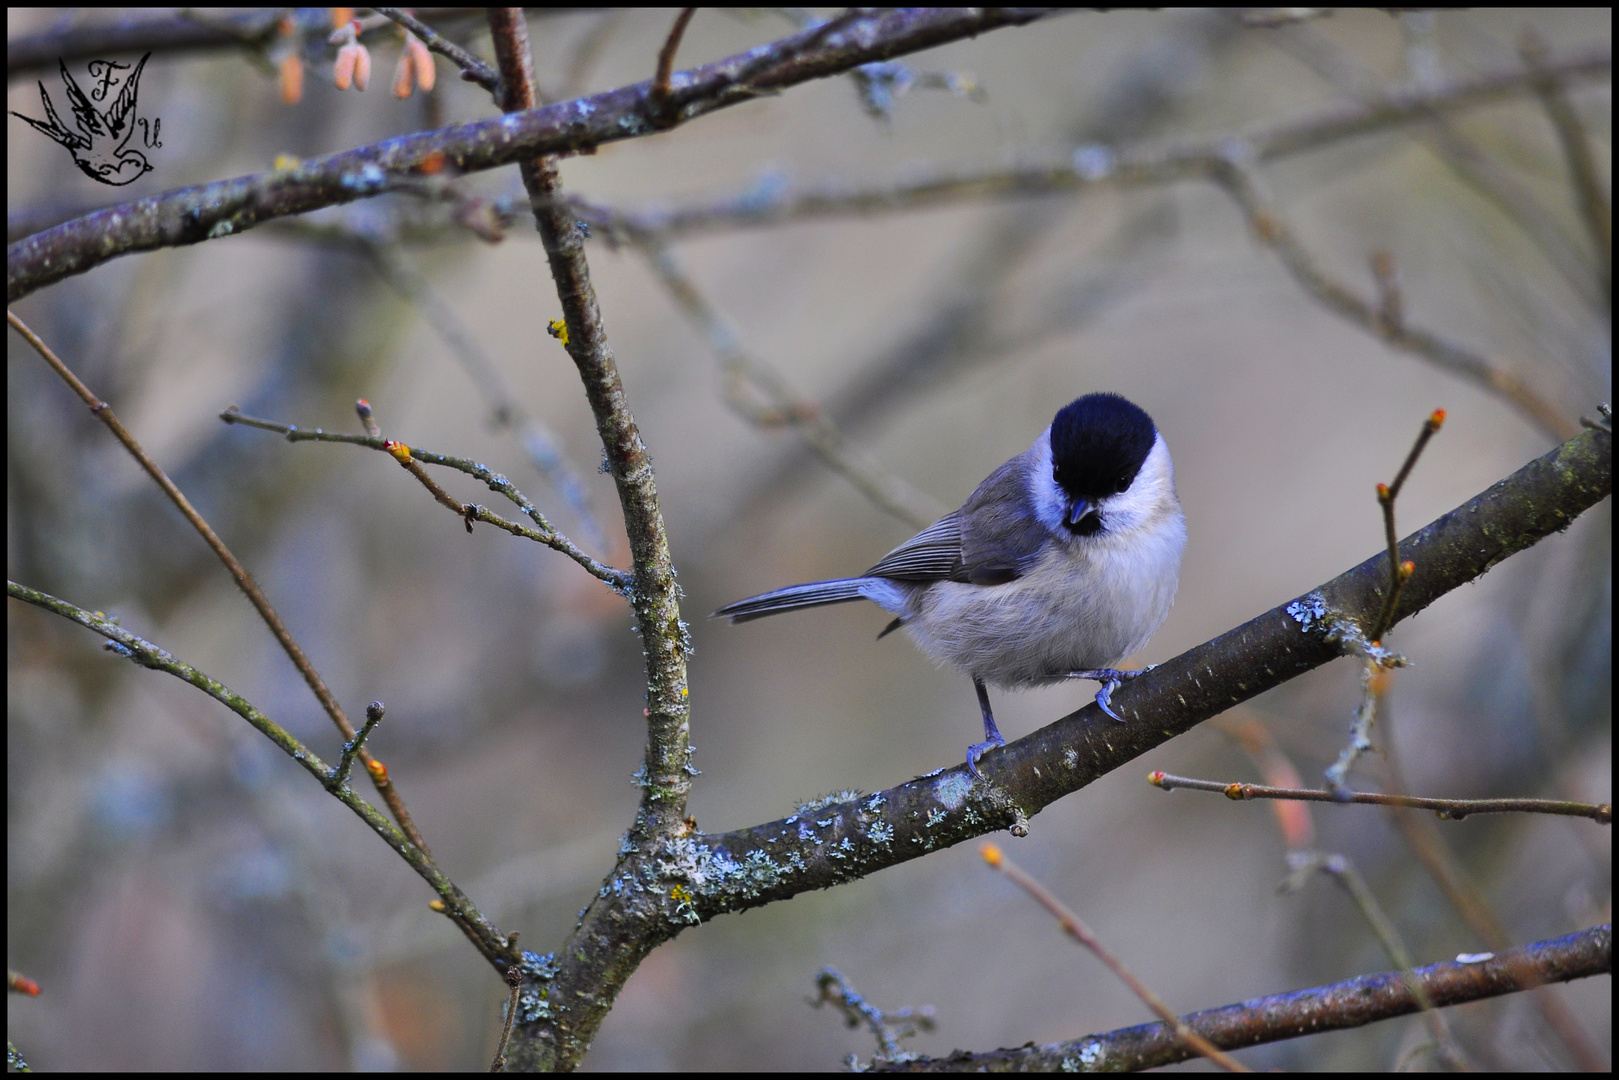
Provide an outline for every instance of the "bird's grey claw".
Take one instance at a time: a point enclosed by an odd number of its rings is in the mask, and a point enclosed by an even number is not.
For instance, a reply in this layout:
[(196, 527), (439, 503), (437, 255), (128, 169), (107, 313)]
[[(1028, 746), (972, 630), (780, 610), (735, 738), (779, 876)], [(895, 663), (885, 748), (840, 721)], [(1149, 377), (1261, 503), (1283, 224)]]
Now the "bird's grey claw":
[(1122, 723), (1126, 721), (1110, 708), (1110, 699), (1112, 691), (1120, 684), (1120, 680), (1111, 680), (1102, 683), (1096, 695), (1095, 701), (1099, 708), (1108, 716), (1114, 720)]
[(981, 780), (985, 779), (977, 766), (978, 758), (985, 752), (996, 747), (1005, 745), (1004, 739), (997, 738), (969, 746), (966, 757), (966, 764), (974, 777)]
[(1096, 704), (1108, 716), (1118, 722), (1126, 722), (1124, 718), (1112, 709), (1110, 702), (1112, 692), (1122, 683), (1133, 679), (1151, 669), (1133, 670), (1106, 669), (1085, 670), (1066, 673), (1069, 678), (1079, 678), (1097, 681), (1101, 685), (1095, 697)]

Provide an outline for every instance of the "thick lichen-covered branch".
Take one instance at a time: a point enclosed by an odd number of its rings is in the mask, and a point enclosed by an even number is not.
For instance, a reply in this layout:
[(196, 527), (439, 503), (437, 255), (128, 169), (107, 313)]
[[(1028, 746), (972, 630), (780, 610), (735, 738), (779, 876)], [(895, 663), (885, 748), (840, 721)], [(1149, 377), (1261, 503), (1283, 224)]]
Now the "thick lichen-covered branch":
[[(676, 836), (655, 861), (664, 894), (677, 885), (688, 890), (687, 912), (694, 922), (848, 881), (1016, 823), (1209, 718), (1344, 654), (1346, 635), (1377, 617), (1388, 585), (1387, 554), (1382, 551), (1333, 580), (1159, 666), (1123, 687), (1113, 696), (1113, 708), (1128, 722), (1116, 724), (1092, 704), (980, 759), (988, 781), (975, 783), (964, 765), (944, 769), (872, 795), (809, 805), (784, 819), (724, 834)], [(1583, 432), (1402, 541), (1399, 554), (1416, 565), (1394, 611), (1396, 624), (1568, 524), (1611, 493), (1611, 433), (1600, 426)]]
[[(633, 861), (681, 827), (691, 778), (686, 626), (680, 621), (679, 592), (650, 457), (629, 405), (593, 286), (580, 228), (557, 196), (562, 186), (555, 158), (543, 155), (522, 161), (521, 171), (564, 315), (558, 335), (578, 370), (619, 498), (634, 565), (629, 597), (645, 657), (647, 742), (641, 775), (643, 791), (640, 807), (621, 853), (620, 866)], [(538, 962), (525, 974), (526, 992), (545, 1007), (524, 1009), (509, 1059), (526, 1068), (571, 1068), (583, 1055), (621, 987), (649, 951), (669, 935), (624, 930), (624, 910), (606, 890), (581, 913), (580, 925), (561, 951), (561, 962)], [(502, 107), (510, 113), (532, 108), (538, 93), (521, 9), (490, 9), (489, 20), (502, 83)], [(673, 88), (659, 98), (660, 109), (674, 109)]]

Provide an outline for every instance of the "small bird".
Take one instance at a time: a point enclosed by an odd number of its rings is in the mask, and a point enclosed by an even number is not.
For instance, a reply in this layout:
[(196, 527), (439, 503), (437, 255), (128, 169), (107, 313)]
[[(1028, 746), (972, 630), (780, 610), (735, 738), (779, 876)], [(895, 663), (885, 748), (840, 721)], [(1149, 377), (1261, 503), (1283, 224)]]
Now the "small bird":
[(42, 81), (38, 85), (48, 122), (43, 122), (13, 111), (14, 115), (69, 150), (77, 167), (94, 180), (112, 186), (127, 185), (153, 169), (143, 153), (127, 146), (135, 130), (135, 114), (140, 76), (149, 57), (149, 51), (124, 81), (112, 103), (104, 112), (98, 111), (67, 69), (64, 62), (59, 61), (60, 72), (75, 122), (73, 130), (64, 125)]
[(1117, 394), (1093, 392), (1064, 406), (1030, 448), (997, 468), (961, 506), (889, 553), (861, 576), (794, 585), (729, 604), (713, 613), (738, 623), (790, 610), (869, 599), (896, 617), (878, 637), (903, 628), (930, 659), (962, 669), (971, 677), (982, 714), (985, 740), (969, 746), (965, 762), (976, 777), (981, 754), (1005, 743), (995, 723), (985, 684), (1009, 689), (1045, 685), (1072, 678), (1099, 681), (1097, 704), (1112, 718), (1109, 696), (1120, 683), (1141, 673), (1112, 667), (1143, 646), (1166, 618), (1173, 602), (1186, 533), (1167, 446), (1146, 411)]

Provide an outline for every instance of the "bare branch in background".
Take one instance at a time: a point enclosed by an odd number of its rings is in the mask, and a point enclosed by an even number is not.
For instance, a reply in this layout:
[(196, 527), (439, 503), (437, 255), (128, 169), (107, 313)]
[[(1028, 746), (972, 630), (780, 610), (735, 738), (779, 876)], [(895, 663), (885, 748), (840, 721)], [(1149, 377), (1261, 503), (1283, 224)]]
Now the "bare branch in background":
[[(121, 628), (116, 621), (41, 592), (8, 580), (8, 596), (34, 605), (76, 622), (109, 640), (109, 650), (141, 666), (166, 672), (188, 683), (241, 715), (325, 787), (334, 769), (241, 696), (213, 678), (179, 660), (161, 648)], [(459, 888), (438, 869), (429, 855), (346, 785), (328, 790), (352, 810), (438, 892), (445, 909), (484, 955), (493, 961), (505, 953), (505, 941), (500, 931), (487, 921)]]
[(1379, 335), (1388, 345), (1421, 358), (1507, 400), (1540, 429), (1558, 438), (1566, 438), (1578, 427), (1574, 421), (1548, 400), (1526, 377), (1514, 369), (1434, 333), (1402, 322), (1399, 326), (1387, 326), (1375, 306), (1329, 275), (1278, 213), (1264, 183), (1252, 165), (1253, 156), (1238, 145), (1214, 174), (1247, 216), (1256, 239), (1275, 250), (1292, 276), (1306, 291), (1331, 310)]
[(499, 76), (493, 67), (441, 35), (410, 12), (400, 8), (374, 8), (376, 12), (391, 20), (419, 38), (428, 49), (446, 57), (461, 70), (463, 79), (480, 85), (493, 94), (499, 92)]
[(1259, 799), (1284, 799), (1341, 804), (1366, 804), (1435, 811), (1439, 819), (1458, 821), (1477, 813), (1525, 813), (1585, 817), (1602, 824), (1611, 824), (1611, 804), (1594, 804), (1560, 800), (1529, 798), (1461, 799), (1418, 797), (1370, 792), (1350, 792), (1346, 798), (1326, 790), (1270, 787), (1240, 782), (1225, 782), (1183, 777), (1156, 771), (1149, 775), (1150, 783), (1166, 791), (1179, 788), (1220, 793), (1235, 801)]
[[(38, 336), (8, 309), (8, 322), (89, 407), (148, 474), (213, 551), (270, 630), (344, 739), (355, 739), (356, 732), (339, 703), (247, 569), (242, 564), (178, 488), (118, 420), (107, 403), (96, 397)], [(360, 755), (376, 787), (408, 838), (430, 860), (432, 856), (384, 765), (363, 748)]]
[[(1425, 122), (1410, 126), (1409, 134), (1435, 154), (1461, 181), (1485, 197), (1524, 231), (1577, 296), (1593, 311), (1611, 310), (1610, 290), (1599, 283), (1599, 267), (1522, 180), (1457, 129), (1450, 119), (1435, 109)], [(1347, 94), (1363, 101), (1376, 99), (1386, 93), (1380, 81), (1350, 58), (1349, 54), (1312, 27), (1296, 25), (1265, 39), (1313, 70)], [(1411, 85), (1433, 89), (1445, 85), (1441, 79), (1413, 80)], [(1525, 58), (1532, 75), (1536, 66)], [(1525, 89), (1536, 89), (1533, 80)]]
[(665, 102), (651, 101), (650, 81), (548, 107), (526, 107), (522, 113), (398, 138), (304, 162), (294, 168), (172, 191), (85, 216), (8, 246), (8, 304), (48, 284), (86, 271), (116, 256), (230, 236), (277, 218), (370, 197), (391, 190), (395, 180), (435, 172), (448, 163), (464, 174), (529, 160), (538, 155), (574, 153), (660, 130), (658, 119), (671, 114), (677, 124), (802, 83), (842, 73), (872, 60), (910, 53), (1002, 27), (1027, 23), (1048, 14), (1047, 9), (919, 9), (879, 11), (811, 48), (802, 48), (812, 31), (690, 71)]
[(532, 503), (506, 478), (478, 462), (425, 450), (378, 436), (335, 433), (248, 416), (230, 408), (218, 417), (224, 422), (281, 433), (290, 442), (315, 441), (345, 443), (364, 446), (388, 453), (403, 464), (415, 461), (452, 468), (474, 477), (515, 504), (536, 523), (537, 529), (531, 529), (502, 519), (477, 505), (458, 503), (428, 481), (429, 490), (456, 514), (492, 524), (510, 533), (530, 539), (561, 552), (616, 591), (623, 593), (631, 588), (632, 574), (598, 562), (556, 529)]
[(979, 849), (985, 861), (1021, 888), (1057, 919), (1063, 930), (1089, 950), (1154, 1013), (1170, 1026), (1179, 1042), (1229, 1072), (1248, 1072), (1252, 1071), (1231, 1058), (1169, 1010), (1160, 997), (1139, 980), (1100, 940), (1085, 922), (1046, 888), (1006, 857), (996, 845), (986, 843)]
[[(806, 445), (834, 471), (843, 476), (875, 505), (918, 531), (942, 516), (947, 508), (880, 467), (870, 456), (852, 445), (825, 416), (818, 405), (797, 395), (779, 372), (741, 347), (732, 330), (682, 270), (666, 247), (646, 247), (641, 251), (692, 327), (706, 338), (721, 366), (723, 396), (731, 410), (760, 429), (789, 428), (798, 433)], [(766, 399), (762, 406), (751, 399), (756, 395)]]
[[(1247, 1001), (1184, 1016), (1180, 1019), (1225, 1051), (1333, 1030), (1343, 1030), (1416, 1012), (1420, 1007), (1401, 973), (1391, 972)], [(1541, 941), (1497, 954), (1471, 955), (1414, 969), (1415, 976), (1434, 1005), (1446, 1007), (1522, 991), (1531, 986), (1612, 973), (1611, 924), (1556, 939)], [(910, 1072), (1052, 1071), (1078, 1068), (1095, 1072), (1138, 1071), (1177, 1063), (1197, 1056), (1181, 1043), (1172, 1027), (1160, 1022), (1093, 1035), (1067, 1042), (980, 1053), (958, 1052), (946, 1058), (908, 1062), (903, 1069)]]
[(1548, 45), (1530, 28), (1526, 28), (1521, 43), (1521, 53), (1526, 63), (1543, 75), (1536, 88), (1560, 141), (1568, 167), (1576, 202), (1584, 218), (1595, 255), (1601, 290), (1611, 314), (1612, 296), (1612, 220), (1611, 195), (1603, 190), (1586, 127), (1568, 99), (1564, 80), (1551, 66)]

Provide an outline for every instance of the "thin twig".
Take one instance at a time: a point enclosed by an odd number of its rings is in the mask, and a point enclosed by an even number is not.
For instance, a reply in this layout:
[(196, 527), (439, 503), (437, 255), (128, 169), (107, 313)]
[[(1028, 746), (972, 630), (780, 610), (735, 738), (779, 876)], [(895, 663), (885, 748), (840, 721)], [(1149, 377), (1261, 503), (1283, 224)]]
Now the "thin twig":
[[(476, 504), (464, 504), (456, 501), (429, 479), (428, 483), (437, 500), (463, 518), (469, 516), (545, 545), (564, 554), (618, 592), (625, 593), (632, 584), (632, 575), (594, 559), (553, 526), (531, 501), (504, 476), (475, 461), (425, 450), (376, 436), (329, 432), (316, 428), (309, 429), (246, 415), (232, 407), (220, 414), (221, 421), (281, 433), (289, 442), (318, 441), (358, 445), (389, 453), (397, 459), (403, 454), (413, 461), (455, 469), (478, 479), (516, 505), (539, 526), (536, 530), (500, 518)], [(415, 473), (421, 480), (425, 474)]]
[[(21, 334), (109, 429), (161, 489), (213, 551), (262, 618), (344, 738), (353, 739), (356, 733), (338, 702), (244, 565), (240, 562), (191, 503), (118, 420), (109, 405), (98, 398), (15, 313), (8, 309), (8, 323)], [(363, 749), (361, 758), (378, 791), (411, 842), (431, 859), (430, 850), (416, 827), (384, 766)]]
[[(1352, 105), (1331, 107), (1237, 133), (1188, 141), (1114, 149), (1100, 144), (1083, 145), (1073, 154), (1025, 164), (972, 171), (936, 171), (899, 182), (857, 186), (841, 183), (798, 189), (782, 186), (682, 207), (623, 210), (592, 205), (574, 196), (569, 199), (595, 225), (651, 234), (666, 241), (692, 234), (820, 218), (929, 208), (975, 199), (1063, 193), (1104, 186), (1128, 188), (1207, 177), (1235, 138), (1250, 148), (1257, 164), (1327, 147), (1352, 138), (1431, 118), (1435, 110), (1471, 107), (1523, 92), (1534, 85), (1536, 74), (1519, 68), (1430, 88), (1406, 88), (1385, 92)], [(1611, 52), (1603, 51), (1566, 57), (1544, 69), (1562, 79), (1599, 75), (1611, 69)]]
[(1387, 671), (1371, 658), (1362, 658), (1361, 695), (1352, 722), (1349, 742), (1325, 771), (1325, 778), (1332, 796), (1339, 801), (1347, 800), (1351, 793), (1348, 783), (1349, 773), (1358, 758), (1373, 749), (1372, 734), (1381, 698), (1381, 688), (1386, 685)]
[(1612, 311), (1612, 215), (1610, 197), (1603, 191), (1599, 173), (1585, 126), (1569, 101), (1561, 78), (1551, 70), (1548, 47), (1531, 28), (1525, 28), (1520, 50), (1524, 61), (1542, 77), (1536, 82), (1536, 90), (1556, 131), (1566, 159), (1577, 203), (1586, 223), (1596, 257), (1596, 266), (1602, 293)]
[[(1304, 784), (1299, 770), (1278, 744), (1265, 722), (1248, 709), (1237, 709), (1212, 719), (1210, 723), (1213, 728), (1237, 743), (1254, 764), (1264, 779), (1273, 787), (1298, 788)], [(1313, 847), (1315, 833), (1313, 815), (1308, 807), (1296, 801), (1275, 800), (1271, 803), (1285, 847), (1290, 851)], [(1155, 782), (1156, 772), (1149, 775), (1149, 782)]]
[[(744, 350), (723, 318), (680, 267), (667, 247), (658, 245), (639, 248), (690, 324), (707, 339), (721, 366), (725, 402), (733, 411), (760, 429), (791, 427), (824, 463), (844, 477), (874, 505), (916, 529), (924, 528), (944, 514), (946, 508), (884, 469), (867, 454), (852, 445), (815, 403), (796, 395), (783, 376), (764, 361)], [(749, 400), (743, 390), (750, 387), (770, 402), (762, 407)]]
[(595, 22), (572, 52), (560, 85), (549, 97), (554, 100), (573, 98), (582, 93), (591, 70), (599, 59), (610, 36), (621, 20), (624, 13), (624, 9), (610, 9), (601, 13)]
[(1288, 859), (1293, 871), (1281, 887), (1281, 892), (1297, 891), (1312, 874), (1320, 872), (1332, 877), (1350, 896), (1379, 940), (1390, 959), (1399, 970), (1412, 997), (1417, 1003), (1442, 1056), (1450, 1067), (1470, 1072), (1465, 1055), (1456, 1044), (1445, 1019), (1438, 1011), (1421, 978), (1416, 975), (1410, 953), (1398, 931), (1352, 862), (1344, 855), (1313, 852), (1291, 852)]
[[(1457, 857), (1440, 827), (1423, 815), (1403, 814), (1391, 808), (1387, 814), (1411, 851), (1462, 920), (1485, 945), (1501, 954), (1511, 951), (1511, 939), (1489, 901)], [(1514, 960), (1513, 975), (1530, 994), (1530, 998), (1548, 1026), (1572, 1056), (1579, 1072), (1607, 1072), (1610, 1066), (1574, 1014), (1561, 992), (1541, 979), (1529, 959), (1519, 953)], [(1406, 796), (1407, 788), (1393, 731), (1393, 714), (1385, 700), (1380, 710), (1384, 734), (1381, 756), (1386, 772), (1385, 788), (1394, 796)], [(1611, 805), (1606, 817), (1595, 820), (1611, 821)]]
[[(1437, 110), (1410, 129), (1411, 138), (1423, 145), (1461, 181), (1488, 200), (1525, 233), (1583, 302), (1594, 308), (1605, 309), (1611, 302), (1606, 293), (1600, 293), (1589, 259), (1575, 238), (1527, 185)], [(1385, 93), (1386, 80), (1355, 62), (1347, 51), (1314, 28), (1299, 26), (1265, 38), (1351, 96), (1361, 100), (1375, 100)], [(1428, 81), (1417, 80), (1417, 86), (1432, 86)]]
[(1243, 210), (1257, 239), (1277, 252), (1284, 266), (1305, 290), (1336, 313), (1374, 332), (1388, 344), (1471, 381), (1513, 404), (1519, 412), (1546, 432), (1562, 440), (1577, 430), (1577, 424), (1514, 370), (1431, 332), (1403, 324), (1395, 328), (1384, 325), (1375, 306), (1326, 273), (1277, 212), (1252, 166), (1253, 154), (1235, 142), (1213, 175)]
[[(509, 993), (505, 1008), (503, 1027), (489, 1071), (495, 1073), (504, 1071), (506, 1064), (506, 1052), (514, 1025), (522, 984), (522, 970), (520, 965), (514, 963), (506, 972), (506, 980), (509, 987)], [(515, 931), (510, 937), (517, 937)]]
[(1251, 1072), (1189, 1026), (1105, 947), (1082, 919), (1042, 885), (1007, 858), (998, 846), (986, 842), (979, 851), (987, 863), (1018, 885), (1058, 920), (1064, 931), (1081, 943), (1109, 968), (1160, 1019), (1174, 1027), (1177, 1037), (1187, 1045), (1229, 1072)]
[(916, 1056), (902, 1049), (898, 1042), (922, 1032), (934, 1030), (936, 1023), (932, 1006), (884, 1011), (867, 1001), (849, 981), (834, 968), (825, 967), (816, 975), (818, 995), (809, 1002), (816, 1008), (829, 1003), (842, 1012), (847, 1026), (853, 1028), (864, 1023), (872, 1033), (878, 1044), (878, 1051), (873, 1060), (874, 1065), (902, 1063)]
[[(665, 112), (650, 105), (649, 81), (538, 109), (532, 92), (521, 109), (496, 118), (390, 138), (384, 142), (331, 154), (294, 167), (179, 189), (97, 211), (7, 246), (8, 304), (50, 283), (83, 272), (114, 257), (236, 234), (272, 220), (387, 193), (393, 177), (414, 175), (450, 164), (465, 173), (534, 160), (535, 156), (579, 152), (663, 130), (655, 122)], [(807, 81), (839, 75), (865, 63), (905, 55), (1007, 26), (1026, 24), (1052, 13), (1051, 9), (923, 9), (888, 9), (869, 16), (870, 33), (842, 36), (805, 52), (800, 34), (691, 70), (688, 82), (671, 91), (679, 124)], [(739, 70), (764, 64), (746, 85), (738, 81)]]
[[(104, 615), (91, 612), (53, 596), (8, 580), (8, 596), (31, 604), (73, 621), (108, 639), (110, 650), (141, 666), (169, 673), (216, 699), (249, 722), (325, 787), (332, 769), (308, 747), (228, 687), (152, 643), (128, 631)], [(508, 951), (502, 933), (485, 919), (468, 897), (438, 869), (430, 855), (347, 785), (330, 792), (352, 810), (434, 888), (447, 912), (491, 962), (503, 967)]]
[(1395, 516), (1395, 503), (1403, 485), (1430, 439), (1442, 428), (1446, 414), (1444, 409), (1436, 409), (1428, 416), (1411, 449), (1391, 484), (1377, 486), (1377, 497), (1381, 509), (1389, 558), (1390, 585), (1383, 607), (1368, 636), (1375, 643), (1380, 642), (1392, 621), (1398, 602), (1400, 592), (1415, 570), (1414, 563), (1400, 561)]
[(464, 80), (475, 83), (498, 96), (499, 90), (499, 74), (492, 66), (448, 39), (403, 8), (379, 8), (372, 9), (417, 36), (429, 50), (444, 56), (460, 69)]
[(661, 108), (667, 104), (671, 90), (670, 83), (675, 59), (682, 37), (697, 8), (688, 7), (681, 9), (658, 54), (656, 70), (651, 90), (653, 104)]
[(366, 709), (366, 720), (359, 732), (343, 745), (339, 761), (327, 782), (328, 791), (340, 788), (346, 784), (354, 759), (363, 746), (366, 739), (383, 718), (385, 711), (384, 703), (374, 700)]
[(531, 463), (550, 483), (579, 523), (588, 541), (599, 551), (608, 547), (605, 535), (591, 507), (588, 490), (576, 466), (569, 460), (559, 437), (546, 425), (528, 413), (506, 382), (475, 334), (431, 285), (406, 262), (394, 245), (361, 239), (361, 247), (371, 258), (381, 277), (419, 309), (423, 321), (435, 332), (481, 390), (489, 404), (492, 425), (515, 431)]
[(1521, 798), (1471, 799), (1446, 799), (1364, 792), (1350, 792), (1347, 798), (1340, 798), (1330, 791), (1304, 788), (1286, 788), (1238, 782), (1229, 783), (1185, 777), (1155, 771), (1149, 774), (1149, 782), (1167, 791), (1179, 788), (1220, 793), (1233, 800), (1278, 799), (1333, 803), (1364, 804), (1435, 811), (1441, 820), (1461, 820), (1471, 815), (1493, 813), (1530, 813), (1588, 818), (1600, 824), (1611, 824), (1611, 804), (1594, 804), (1560, 800)]

